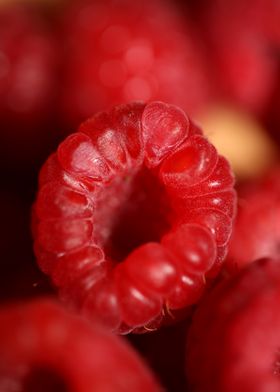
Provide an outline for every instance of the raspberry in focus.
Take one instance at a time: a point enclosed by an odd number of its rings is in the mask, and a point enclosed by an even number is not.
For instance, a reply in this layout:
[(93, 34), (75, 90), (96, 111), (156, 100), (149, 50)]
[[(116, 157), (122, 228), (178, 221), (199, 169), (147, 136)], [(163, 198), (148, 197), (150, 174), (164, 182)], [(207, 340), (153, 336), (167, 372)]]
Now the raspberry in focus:
[(51, 277), (54, 284), (58, 287), (60, 298), (69, 305), (73, 306), (90, 318), (97, 318), (114, 332), (125, 333), (133, 331), (156, 329), (172, 312), (196, 303), (210, 280), (217, 275), (224, 260), (232, 228), (236, 197), (233, 187), (234, 180), (228, 163), (207, 140), (182, 110), (175, 106), (160, 102), (153, 102), (148, 104), (136, 103), (118, 106), (107, 112), (101, 112), (82, 124), (77, 132), (67, 137), (49, 158), (41, 170), (39, 182), (39, 190), (34, 208), (33, 225), (36, 255), (41, 269)]

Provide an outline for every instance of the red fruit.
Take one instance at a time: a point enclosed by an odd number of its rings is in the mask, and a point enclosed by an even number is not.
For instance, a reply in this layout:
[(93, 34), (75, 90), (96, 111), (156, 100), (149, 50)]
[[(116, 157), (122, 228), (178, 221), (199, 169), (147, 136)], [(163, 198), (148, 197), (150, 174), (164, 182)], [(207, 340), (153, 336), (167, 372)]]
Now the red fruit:
[[(256, 0), (232, 1), (215, 0), (207, 2), (202, 2), (198, 15), (200, 30), (209, 53), (213, 84), (213, 89), (216, 94), (216, 98), (231, 102), (246, 110), (259, 114), (264, 112), (268, 105), (270, 97), (273, 91), (279, 62), (277, 52), (266, 37), (264, 24), (269, 25), (271, 20), (275, 19), (274, 26), (279, 24), (279, 15), (276, 11), (277, 7), (274, 0), (270, 1)], [(267, 17), (271, 13), (271, 18)]]
[(242, 267), (251, 262), (255, 259), (263, 257), (271, 257), (278, 258), (280, 254), (280, 183), (279, 179), (280, 171), (278, 167), (269, 174), (267, 174), (266, 178), (252, 184), (248, 184), (239, 190), (239, 207), (232, 238), (230, 242), (227, 266), (230, 270)]
[(63, 35), (65, 50), (65, 70), (61, 102), (64, 118), (71, 130), (97, 110), (103, 110), (114, 105), (137, 100), (150, 101), (158, 99), (176, 104), (192, 113), (201, 107), (208, 95), (205, 63), (202, 57), (202, 52), (200, 43), (195, 35), (191, 20), (181, 17), (172, 1), (146, 0), (139, 2), (106, 0), (88, 1), (78, 1), (65, 12), (63, 23), (64, 28)]
[(195, 314), (188, 338), (187, 363), (187, 373), (191, 389), (195, 392), (232, 392), (236, 391), (245, 392), (249, 391), (260, 392), (267, 391), (276, 392), (280, 389), (279, 367), (280, 315), (279, 312), (280, 288), (280, 266), (279, 259), (261, 259), (245, 269), (236, 276), (222, 282), (205, 298)]
[(90, 326), (84, 321), (67, 313), (54, 302), (48, 299), (42, 299), (28, 303), (4, 307), (0, 312), (0, 387), (1, 391), (59, 391), (87, 392), (91, 391), (102, 392), (106, 391), (110, 392), (141, 391), (153, 392), (161, 390), (155, 379), (148, 369), (136, 354), (121, 338), (108, 334), (96, 327)]
[(15, 165), (17, 169), (19, 165), (34, 164), (34, 158), (38, 158), (45, 147), (46, 143), (50, 141), (50, 131), (46, 131), (46, 124), (53, 108), (55, 77), (57, 62), (55, 41), (42, 20), (33, 10), (23, 6), (8, 6), (0, 9), (0, 122), (1, 126), (0, 137), (0, 157), (8, 167)]
[[(245, 2), (240, 1), (239, 7), (243, 12), (244, 16), (243, 17), (245, 22), (249, 22), (253, 29), (261, 34), (268, 42), (273, 47), (279, 49), (280, 41), (280, 28), (279, 24), (280, 10), (279, 0), (246, 0)], [(244, 3), (246, 4), (244, 8)]]
[(90, 318), (97, 317), (113, 330), (123, 333), (140, 328), (144, 331), (168, 316), (166, 310), (179, 309), (195, 303), (205, 288), (205, 277), (216, 276), (224, 258), (231, 230), (235, 206), (235, 193), (233, 189), (233, 178), (228, 164), (179, 108), (160, 102), (145, 104), (130, 104), (116, 107), (108, 112), (98, 114), (81, 125), (78, 132), (67, 137), (45, 164), (40, 175), (40, 187), (34, 210), (34, 227), (35, 247), (40, 268), (52, 277), (53, 283), (59, 287), (62, 299), (78, 308)]

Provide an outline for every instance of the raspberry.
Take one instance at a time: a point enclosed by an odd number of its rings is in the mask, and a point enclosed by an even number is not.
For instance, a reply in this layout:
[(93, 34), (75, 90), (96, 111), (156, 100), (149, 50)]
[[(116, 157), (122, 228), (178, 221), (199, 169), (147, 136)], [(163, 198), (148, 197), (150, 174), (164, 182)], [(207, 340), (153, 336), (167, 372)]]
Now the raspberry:
[(106, 333), (97, 327), (90, 326), (84, 321), (66, 312), (50, 299), (38, 299), (32, 302), (4, 307), (0, 312), (0, 388), (2, 392), (15, 391), (70, 391), (77, 392), (100, 391), (147, 391), (152, 392), (161, 390), (152, 374), (132, 349), (119, 337)]
[[(238, 7), (240, 15), (243, 11), (243, 17), (244, 23), (250, 21), (251, 28), (257, 32), (266, 39), (269, 44), (276, 49), (279, 49), (280, 41), (280, 32), (279, 23), (280, 11), (279, 2), (276, 0), (246, 0), (246, 2), (239, 2)], [(236, 4), (237, 2), (235, 2), (235, 6), (237, 9)]]
[(65, 139), (41, 169), (39, 191), (34, 210), (34, 226), (35, 248), (40, 268), (52, 277), (54, 284), (58, 286), (62, 299), (78, 308), (89, 317), (98, 317), (112, 330), (123, 333), (137, 329), (148, 330), (153, 325), (159, 325), (172, 309), (179, 309), (195, 303), (205, 287), (205, 279), (217, 274), (224, 258), (232, 227), (232, 220), (235, 213), (235, 196), (232, 173), (226, 160), (218, 155), (214, 147), (206, 140), (181, 109), (161, 102), (153, 102), (148, 104), (134, 103), (115, 107), (111, 111), (98, 114), (81, 125), (78, 131)]
[(0, 121), (1, 125), (0, 142), (0, 150), (1, 161), (9, 167), (13, 165), (17, 168), (21, 165), (35, 164), (33, 159), (37, 159), (51, 139), (50, 130), (45, 126), (53, 109), (53, 105), (57, 67), (56, 46), (52, 34), (47, 30), (41, 17), (28, 7), (18, 5), (0, 8)]
[[(257, 0), (233, 1), (214, 0), (207, 2), (202, 2), (197, 12), (200, 30), (209, 53), (211, 71), (215, 95), (220, 99), (230, 102), (238, 106), (243, 110), (252, 112), (256, 114), (263, 114), (267, 107), (274, 87), (279, 65), (277, 52), (270, 43), (260, 27), (264, 24), (268, 24), (275, 18), (278, 27), (279, 15), (276, 11), (277, 6), (272, 4), (274, 0), (270, 1)], [(272, 16), (269, 21), (267, 17), (270, 11)]]
[(258, 258), (265, 257), (279, 258), (280, 254), (280, 236), (279, 231), (280, 227), (279, 223), (280, 211), (280, 184), (279, 180), (280, 168), (276, 167), (262, 179), (257, 182), (249, 183), (239, 189), (239, 195), (240, 205), (229, 248), (229, 253), (227, 262), (227, 266), (230, 270), (242, 267)]
[(192, 391), (243, 392), (250, 391), (279, 391), (280, 384), (279, 373), (279, 350), (280, 328), (279, 300), (280, 294), (280, 266), (279, 259), (262, 259), (247, 267), (236, 276), (222, 282), (205, 298), (195, 314), (188, 338), (187, 363), (187, 372)]
[(97, 110), (104, 110), (108, 107), (126, 102), (140, 100), (149, 101), (161, 99), (172, 103), (195, 113), (208, 98), (208, 85), (201, 45), (196, 35), (190, 18), (182, 18), (172, 1), (146, 0), (137, 3), (126, 0), (119, 0), (116, 4), (114, 0), (88, 0), (78, 2), (65, 11), (62, 22), (63, 28), (62, 36), (65, 49), (65, 66), (61, 101), (64, 120), (71, 130)]

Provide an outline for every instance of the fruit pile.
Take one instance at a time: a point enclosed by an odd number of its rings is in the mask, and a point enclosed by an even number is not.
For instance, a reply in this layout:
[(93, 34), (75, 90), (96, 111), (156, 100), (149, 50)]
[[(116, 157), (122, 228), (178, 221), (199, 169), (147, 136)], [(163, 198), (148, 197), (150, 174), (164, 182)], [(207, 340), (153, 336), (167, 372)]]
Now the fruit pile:
[(210, 1), (146, 0), (135, 2), (128, 0), (0, 0), (0, 240), (1, 248), (0, 301), (0, 392), (141, 392), (214, 392), (275, 392), (280, 390), (280, 182), (279, 148), (280, 56), (280, 6), (277, 0)]

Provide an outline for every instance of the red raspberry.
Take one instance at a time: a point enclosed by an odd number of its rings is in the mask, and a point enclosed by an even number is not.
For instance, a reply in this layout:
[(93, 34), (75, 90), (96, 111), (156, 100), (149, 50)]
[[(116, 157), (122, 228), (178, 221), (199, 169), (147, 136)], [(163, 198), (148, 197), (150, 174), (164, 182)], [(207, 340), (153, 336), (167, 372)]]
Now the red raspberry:
[(50, 131), (45, 128), (52, 110), (54, 95), (55, 76), (57, 64), (55, 42), (52, 36), (47, 30), (41, 18), (32, 10), (23, 6), (9, 6), (0, 9), (0, 122), (1, 126), (0, 137), (0, 153), (1, 161), (10, 166), (15, 165), (18, 171), (19, 165), (34, 164), (34, 158), (38, 158), (50, 137)]
[(198, 309), (194, 317), (188, 339), (187, 362), (187, 370), (192, 392), (203, 392), (245, 392), (249, 391), (260, 392), (268, 391), (273, 392), (280, 391), (279, 365), (280, 316), (279, 309), (280, 287), (280, 260), (262, 259), (246, 268), (238, 275), (219, 284), (208, 296)]
[[(268, 7), (273, 15), (273, 0), (237, 0), (231, 1), (213, 0), (208, 2), (202, 1), (198, 11), (199, 24), (209, 55), (214, 90), (217, 94), (217, 98), (232, 102), (243, 109), (262, 114), (266, 108), (271, 95), (273, 91), (279, 63), (277, 52), (271, 45), (261, 28), (262, 24), (268, 13)], [(279, 17), (275, 17), (279, 26)], [(270, 24), (267, 18), (264, 22)], [(276, 3), (274, 7), (276, 12)]]
[(51, 300), (43, 299), (28, 303), (10, 306), (1, 309), (0, 314), (0, 388), (1, 392), (16, 391), (52, 391), (95, 392), (122, 392), (141, 391), (153, 392), (161, 390), (152, 374), (132, 349), (119, 337), (108, 334), (96, 327), (90, 326), (84, 321), (67, 313)]
[(53, 283), (60, 288), (60, 296), (67, 302), (72, 302), (90, 317), (97, 316), (114, 331), (128, 332), (137, 327), (155, 328), (161, 321), (165, 309), (179, 309), (196, 302), (205, 286), (205, 277), (214, 276), (218, 271), (224, 258), (231, 232), (235, 206), (235, 196), (232, 173), (226, 160), (218, 155), (216, 150), (202, 135), (200, 130), (192, 124), (184, 112), (177, 107), (160, 102), (147, 104), (137, 103), (114, 107), (111, 111), (98, 114), (81, 125), (78, 132), (71, 135), (63, 142), (42, 168), (40, 176), (40, 188), (34, 210), (34, 225), (35, 247), (40, 268), (52, 277)]
[(238, 7), (243, 13), (244, 23), (249, 23), (252, 29), (261, 34), (268, 42), (273, 47), (279, 50), (280, 40), (280, 26), (279, 22), (280, 14), (280, 5), (278, 0), (247, 0), (245, 1), (239, 1)]
[(113, 105), (139, 100), (150, 101), (158, 99), (176, 104), (192, 113), (198, 109), (207, 98), (208, 92), (205, 62), (202, 58), (201, 46), (194, 32), (191, 20), (187, 20), (179, 15), (178, 11), (171, 1), (153, 0), (146, 0), (139, 2), (133, 2), (129, 0), (89, 0), (77, 2), (65, 12), (63, 23), (64, 29), (63, 35), (65, 51), (65, 70), (62, 94), (62, 109), (64, 117), (71, 130), (97, 110), (105, 110)]
[(230, 270), (242, 267), (247, 264), (258, 258), (265, 257), (272, 257), (276, 258), (280, 257), (280, 180), (280, 168), (276, 168), (269, 174), (267, 174), (266, 178), (254, 183), (246, 185), (239, 190), (239, 208), (232, 238), (230, 242), (227, 266)]

